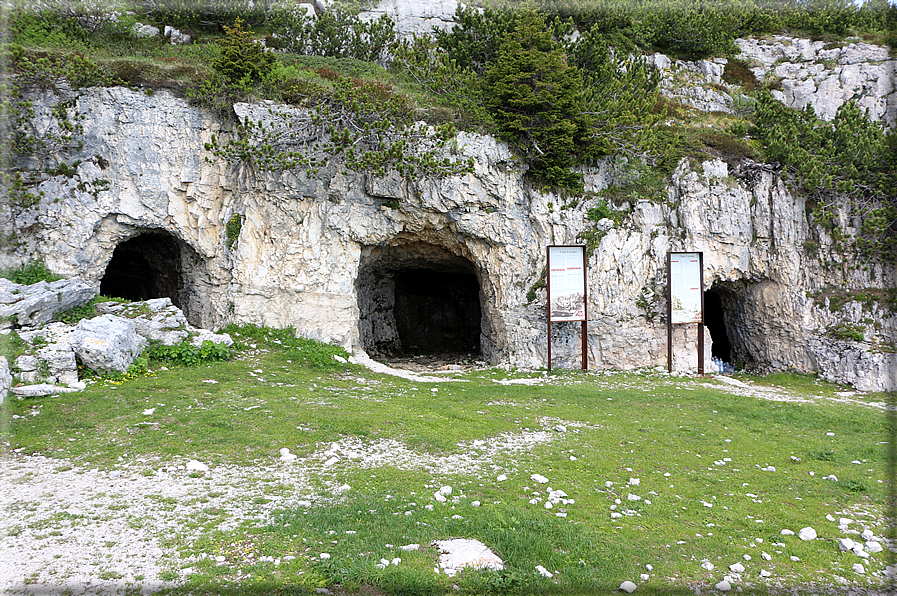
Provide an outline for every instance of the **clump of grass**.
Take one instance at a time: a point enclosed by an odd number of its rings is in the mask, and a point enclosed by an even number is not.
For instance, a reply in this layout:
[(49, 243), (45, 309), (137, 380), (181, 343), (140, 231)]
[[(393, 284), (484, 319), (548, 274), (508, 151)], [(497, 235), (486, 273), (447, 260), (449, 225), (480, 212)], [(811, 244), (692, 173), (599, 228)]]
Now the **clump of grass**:
[(14, 283), (22, 285), (31, 285), (43, 281), (50, 282), (62, 279), (62, 277), (55, 274), (51, 271), (42, 260), (32, 260), (24, 265), (16, 269), (0, 271), (0, 276), (10, 280)]

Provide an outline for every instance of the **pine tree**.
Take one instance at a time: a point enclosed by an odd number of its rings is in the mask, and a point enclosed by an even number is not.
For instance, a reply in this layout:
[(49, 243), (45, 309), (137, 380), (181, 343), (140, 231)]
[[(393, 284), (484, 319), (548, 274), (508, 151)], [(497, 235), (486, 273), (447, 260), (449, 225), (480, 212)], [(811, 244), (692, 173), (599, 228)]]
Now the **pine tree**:
[(274, 55), (267, 50), (264, 45), (256, 42), (253, 38), (251, 31), (244, 30), (242, 26), (242, 19), (237, 18), (233, 27), (224, 26), (226, 36), (219, 41), (220, 55), (214, 62), (213, 67), (232, 83), (239, 83), (246, 86), (260, 82), (264, 78), (272, 71), (276, 62)]
[(578, 69), (568, 64), (565, 55), (551, 37), (541, 16), (536, 11), (526, 11), (518, 14), (513, 32), (502, 43), (498, 57), (486, 72), (485, 101), (493, 115), (501, 136), (530, 164), (530, 177), (537, 186), (543, 188), (556, 188), (577, 191), (582, 189), (582, 176), (570, 169), (577, 164), (578, 142), (584, 138), (584, 122), (581, 116), (582, 80)]

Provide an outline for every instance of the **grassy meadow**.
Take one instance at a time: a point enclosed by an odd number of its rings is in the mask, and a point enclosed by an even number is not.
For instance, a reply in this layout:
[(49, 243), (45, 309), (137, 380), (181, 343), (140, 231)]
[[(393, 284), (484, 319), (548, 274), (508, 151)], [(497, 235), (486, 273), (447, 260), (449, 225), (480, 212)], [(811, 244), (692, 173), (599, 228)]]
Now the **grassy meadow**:
[[(352, 364), (310, 368), (274, 341), (256, 341), (231, 362), (168, 370), (150, 362), (150, 371), (132, 378), (96, 379), (85, 392), (50, 398), (5, 401), (2, 407), (2, 432), (13, 452), (61, 459), (61, 470), (84, 467), (112, 470), (126, 465), (149, 477), (171, 463), (197, 459), (211, 467), (232, 466), (257, 479), (260, 504), (276, 498), (278, 506), (226, 530), (213, 510), (185, 525), (184, 533), (164, 536), (165, 547), (179, 555), (169, 561), (168, 579), (182, 579), (176, 594), (306, 594), (321, 588), (348, 594), (488, 594), (521, 593), (610, 594), (628, 579), (638, 585), (637, 593), (684, 594), (710, 590), (727, 576), (744, 593), (773, 593), (816, 586), (888, 588), (885, 567), (895, 563), (885, 538), (895, 538), (886, 520), (893, 517), (895, 428), (893, 395), (857, 394), (810, 377), (782, 374), (765, 377), (737, 376), (740, 386), (705, 378), (671, 376), (653, 369), (637, 372), (521, 371), (487, 368), (441, 374), (449, 381), (433, 384), (377, 374)], [(439, 571), (435, 540), (478, 538), (505, 561), (503, 571), (465, 571), (451, 578)], [(869, 528), (884, 549), (865, 558), (838, 549), (838, 538), (859, 538)], [(282, 475), (301, 468), (309, 484), (300, 490)], [(795, 534), (810, 525), (819, 538), (805, 541)], [(298, 459), (281, 461), (282, 447)]]

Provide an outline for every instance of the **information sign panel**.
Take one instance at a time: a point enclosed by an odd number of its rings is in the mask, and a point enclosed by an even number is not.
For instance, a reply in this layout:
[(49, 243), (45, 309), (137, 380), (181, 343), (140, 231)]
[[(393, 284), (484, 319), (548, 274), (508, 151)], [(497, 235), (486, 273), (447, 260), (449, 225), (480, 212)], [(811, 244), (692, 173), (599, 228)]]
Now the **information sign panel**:
[(585, 246), (548, 246), (548, 273), (549, 322), (578, 321), (586, 321), (586, 301)]
[(697, 253), (670, 253), (670, 318), (672, 324), (703, 323), (702, 310), (702, 296), (701, 255)]

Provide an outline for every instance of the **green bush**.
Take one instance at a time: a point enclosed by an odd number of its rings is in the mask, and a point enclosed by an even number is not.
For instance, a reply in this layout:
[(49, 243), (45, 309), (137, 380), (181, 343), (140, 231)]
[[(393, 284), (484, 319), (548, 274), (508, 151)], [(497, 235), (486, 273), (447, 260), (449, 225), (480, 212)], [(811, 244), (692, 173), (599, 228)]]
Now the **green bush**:
[(243, 30), (243, 22), (242, 18), (237, 18), (232, 27), (224, 25), (225, 36), (218, 40), (220, 54), (213, 64), (213, 68), (225, 77), (228, 82), (244, 86), (250, 86), (256, 84), (270, 75), (276, 62), (274, 54), (267, 50), (263, 44), (256, 41), (251, 31)]
[(46, 11), (38, 13), (23, 11), (13, 15), (11, 27), (12, 39), (15, 43), (25, 46), (32, 46), (82, 51), (87, 49), (89, 39), (85, 30), (78, 26), (77, 20), (65, 17), (55, 12)]
[(666, 53), (689, 60), (693, 60), (715, 56), (724, 56), (738, 53), (734, 41), (737, 33), (731, 20), (732, 12), (724, 7), (716, 7), (702, 0), (682, 0), (645, 13), (641, 24), (642, 34), (648, 43)]
[(156, 342), (152, 342), (143, 354), (151, 360), (171, 366), (181, 366), (190, 367), (208, 363), (229, 360), (233, 353), (230, 347), (207, 340), (203, 341), (201, 346), (195, 346), (186, 340), (177, 344), (169, 346)]
[(243, 219), (242, 215), (235, 213), (228, 220), (225, 227), (228, 247), (232, 249), (239, 236), (242, 227)]
[(897, 187), (892, 183), (897, 176), (897, 133), (885, 131), (880, 123), (870, 121), (867, 115), (853, 102), (847, 102), (839, 108), (832, 122), (824, 122), (818, 119), (810, 106), (801, 111), (788, 108), (773, 98), (769, 91), (760, 91), (758, 95), (751, 135), (759, 141), (763, 157), (770, 162), (779, 162), (785, 166), (804, 190), (811, 194), (814, 221), (828, 226), (834, 237), (838, 237), (840, 230), (834, 227), (838, 210), (843, 208), (859, 222), (860, 233), (854, 238), (845, 239), (860, 255), (888, 262), (897, 262)]
[(159, 25), (171, 25), (181, 29), (190, 28), (211, 33), (218, 33), (227, 25), (239, 19), (249, 27), (257, 27), (265, 24), (270, 13), (277, 4), (276, 0), (137, 0), (138, 10)]
[(582, 79), (577, 68), (568, 64), (563, 53), (547, 31), (542, 17), (533, 11), (519, 13), (512, 33), (505, 38), (497, 58), (485, 73), (484, 100), (493, 115), (500, 137), (509, 142), (530, 166), (529, 175), (537, 187), (544, 189), (559, 188), (576, 192), (582, 190), (582, 175), (573, 171), (582, 142), (586, 136), (586, 122), (582, 117)]
[(279, 48), (295, 54), (342, 58), (353, 58), (368, 62), (377, 62), (385, 59), (388, 49), (396, 40), (394, 21), (385, 15), (376, 20), (364, 22), (354, 13), (342, 7), (337, 6), (314, 18), (309, 18), (295, 11), (285, 10), (276, 10), (268, 22), (273, 34), (271, 38), (274, 44)]

